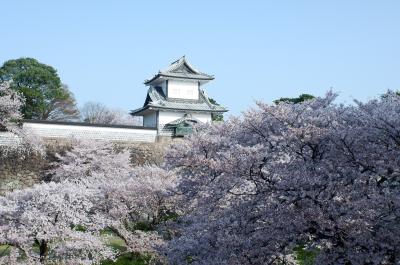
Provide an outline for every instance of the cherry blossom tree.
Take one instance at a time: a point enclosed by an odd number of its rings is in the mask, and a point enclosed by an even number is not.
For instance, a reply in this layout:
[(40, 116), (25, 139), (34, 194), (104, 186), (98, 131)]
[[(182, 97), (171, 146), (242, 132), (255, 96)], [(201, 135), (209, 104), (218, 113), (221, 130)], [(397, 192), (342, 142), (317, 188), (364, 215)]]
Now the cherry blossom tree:
[(79, 140), (71, 138), (69, 141), (70, 149), (65, 150), (63, 154), (55, 153), (55, 161), (51, 163), (50, 168), (46, 173), (52, 181), (60, 181), (68, 179), (77, 179), (85, 177), (102, 175), (103, 176), (116, 176), (129, 175), (132, 170), (130, 159), (130, 151), (126, 148), (121, 148), (112, 143), (113, 142), (90, 140)]
[[(90, 176), (82, 175), (82, 177), (53, 182), (38, 184), (32, 188), (9, 193), (4, 197), (0, 197), (0, 244), (9, 246), (13, 250), (12, 255), (5, 256), (0, 260), (0, 264), (36, 264), (53, 262), (63, 264), (96, 264), (106, 259), (113, 259), (127, 252), (151, 253), (156, 256), (155, 247), (163, 244), (162, 237), (155, 231), (142, 231), (133, 225), (139, 221), (159, 218), (164, 212), (168, 205), (165, 199), (173, 187), (173, 176), (164, 170), (157, 168), (146, 167), (133, 169), (129, 174), (107, 175), (95, 172)], [(109, 229), (124, 241), (126, 249), (122, 252), (113, 250), (102, 232)]]
[(11, 153), (17, 153), (20, 158), (23, 158), (25, 154), (36, 152), (37, 155), (44, 155), (44, 151), (41, 140), (28, 130), (22, 128), (21, 124), (22, 122), (22, 115), (20, 111), (26, 100), (19, 94), (10, 88), (11, 81), (0, 82), (0, 137), (9, 139), (0, 147), (0, 156), (8, 155)]
[(16, 92), (10, 89), (10, 82), (0, 82), (0, 131), (15, 131), (18, 123), (22, 118), (20, 110), (24, 103), (24, 99)]
[[(56, 154), (57, 161), (52, 163), (52, 167), (47, 172), (49, 180), (58, 182), (66, 180), (77, 180), (90, 182), (89, 186), (97, 185), (99, 189), (103, 190), (109, 194), (114, 194), (118, 196), (120, 202), (125, 203), (125, 207), (137, 209), (136, 210), (125, 213), (138, 222), (138, 216), (145, 216), (155, 222), (166, 209), (165, 203), (168, 198), (167, 193), (172, 192), (175, 182), (174, 175), (158, 167), (147, 166), (141, 167), (132, 167), (129, 148), (116, 145), (110, 142), (85, 140), (72, 140), (72, 149), (62, 154)], [(134, 219), (134, 212), (140, 212)]]
[(256, 108), (245, 112), (242, 118), (235, 118), (221, 124), (198, 128), (196, 132), (181, 144), (175, 146), (167, 156), (167, 166), (179, 175), (178, 192), (184, 195), (179, 203), (185, 215), (172, 226), (177, 235), (165, 249), (171, 264), (294, 264), (293, 250), (299, 247), (314, 251), (316, 264), (396, 264), (400, 262), (400, 160), (400, 97), (389, 91), (384, 97), (365, 103), (356, 102), (354, 106), (334, 105), (336, 95), (330, 92), (323, 98), (318, 98), (298, 104), (283, 102), (273, 105), (258, 103)]
[(169, 199), (174, 186), (175, 180), (174, 175), (169, 173), (162, 169), (153, 167), (138, 167), (133, 170), (131, 174), (123, 176), (120, 175), (114, 178), (97, 176), (94, 180), (87, 179), (88, 182), (92, 182), (92, 186), (101, 191), (104, 196), (104, 201), (96, 212), (107, 215), (107, 227), (117, 235), (124, 240), (129, 252), (147, 252), (156, 254), (155, 248), (163, 244), (162, 237), (155, 231), (143, 231), (134, 224), (145, 222), (150, 224), (157, 224), (170, 211), (174, 208), (173, 201)]
[[(50, 170), (51, 182), (39, 184), (32, 188), (10, 193), (0, 199), (0, 244), (9, 246), (12, 250), (11, 254), (3, 257), (0, 263), (17, 264), (24, 262), (31, 264), (51, 262), (70, 264), (96, 264), (105, 259), (113, 259), (127, 252), (151, 253), (153, 257), (158, 257), (155, 248), (163, 244), (162, 238), (157, 231), (142, 231), (136, 224), (144, 221), (156, 225), (174, 206), (170, 194), (174, 188), (175, 180), (174, 175), (160, 168), (154, 167), (130, 167), (130, 159), (128, 151), (111, 143), (91, 141), (75, 141), (70, 151), (58, 156), (58, 160)], [(115, 251), (107, 243), (107, 239), (102, 234), (106, 229), (124, 240), (126, 251)]]
[(174, 175), (160, 168), (149, 166), (132, 168), (129, 149), (121, 147), (109, 142), (84, 140), (86, 141), (75, 141), (71, 150), (62, 155), (57, 155), (59, 160), (53, 164), (53, 168), (48, 171), (53, 181), (78, 180), (86, 186), (100, 190), (104, 195), (104, 203), (102, 208), (97, 209), (97, 213), (102, 212), (109, 218), (108, 227), (125, 241), (131, 252), (151, 251), (151, 246), (161, 242), (156, 234), (148, 232), (146, 236), (138, 230), (132, 233), (132, 229), (128, 229), (126, 225), (143, 221), (155, 224), (169, 211), (173, 209), (172, 197), (168, 196), (174, 188), (176, 181)]
[[(105, 244), (105, 240), (101, 238), (99, 232), (103, 225), (98, 221), (99, 217), (94, 211), (96, 206), (93, 198), (98, 196), (98, 191), (70, 182), (62, 183), (44, 183), (31, 188), (10, 193), (4, 197), (0, 197), (0, 243), (12, 247), (19, 259), (12, 255), (3, 257), (0, 264), (37, 264), (47, 262), (49, 258), (55, 262), (70, 264), (92, 264), (108, 258), (113, 258), (115, 253)], [(77, 230), (78, 225), (85, 227), (85, 231)]]

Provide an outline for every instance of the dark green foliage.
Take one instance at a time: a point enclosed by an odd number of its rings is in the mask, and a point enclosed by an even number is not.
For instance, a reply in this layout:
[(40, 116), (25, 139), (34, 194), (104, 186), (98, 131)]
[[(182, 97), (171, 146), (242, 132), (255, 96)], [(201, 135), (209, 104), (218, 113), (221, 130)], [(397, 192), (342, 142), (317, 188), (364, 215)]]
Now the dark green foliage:
[(308, 94), (302, 94), (298, 97), (294, 98), (281, 98), (277, 100), (274, 101), (275, 104), (279, 104), (281, 102), (289, 103), (293, 103), (296, 104), (301, 103), (305, 101), (310, 100), (316, 98), (312, 95)]
[[(212, 116), (212, 121), (223, 121), (224, 119), (223, 114), (221, 113), (213, 113), (211, 114)], [(210, 103), (214, 104), (215, 105), (219, 106), (221, 105), (217, 103), (213, 98), (209, 98)]]
[(186, 262), (189, 264), (193, 263), (195, 260), (192, 256), (186, 256)]
[(65, 85), (62, 84), (56, 70), (51, 66), (43, 64), (32, 58), (21, 58), (14, 60), (10, 60), (4, 63), (0, 70), (0, 81), (12, 80), (11, 88), (20, 92), (26, 99), (25, 105), (21, 110), (25, 119), (55, 120), (70, 119), (78, 116), (79, 114), (74, 97)]
[(138, 230), (143, 231), (145, 232), (154, 230), (154, 228), (152, 224), (148, 222), (137, 222), (133, 225), (132, 229), (134, 230)]
[(74, 228), (76, 231), (85, 232), (87, 231), (86, 227), (85, 227), (81, 225), (76, 225)]
[(176, 221), (178, 219), (179, 215), (177, 213), (173, 212), (168, 212), (166, 213), (160, 217), (159, 222), (160, 223), (168, 221)]
[(313, 265), (315, 264), (315, 260), (319, 250), (314, 248), (315, 249), (309, 249), (301, 245), (295, 248), (294, 251), (296, 259), (299, 265)]
[(400, 90), (394, 91), (388, 90), (388, 91), (380, 96), (382, 100), (383, 99), (388, 98), (390, 94), (394, 93), (395, 95), (400, 96)]
[(169, 211), (161, 211), (157, 217), (157, 218), (152, 219), (152, 221), (142, 221), (130, 222), (126, 224), (127, 228), (132, 231), (139, 230), (144, 232), (153, 231), (156, 229), (157, 225), (161, 224), (168, 221), (175, 221), (177, 220), (179, 216), (177, 213)]

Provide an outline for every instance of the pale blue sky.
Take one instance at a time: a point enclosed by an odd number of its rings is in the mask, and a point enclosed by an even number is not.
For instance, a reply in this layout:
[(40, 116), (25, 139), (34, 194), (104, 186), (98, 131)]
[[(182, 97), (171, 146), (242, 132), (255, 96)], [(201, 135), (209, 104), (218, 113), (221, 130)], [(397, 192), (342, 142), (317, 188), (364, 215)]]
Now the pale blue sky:
[(216, 79), (205, 87), (209, 95), (231, 109), (231, 114), (238, 114), (259, 99), (269, 102), (280, 97), (293, 97), (303, 93), (322, 95), (331, 87), (341, 94), (339, 101), (350, 102), (354, 98), (365, 100), (376, 96), (388, 89), (400, 89), (400, 1), (372, 0), (303, 1), (299, 0), (287, 1), (175, 1), (100, 1), (6, 0), (0, 3), (0, 62), (21, 57), (33, 57), (56, 68), (63, 82), (69, 85), (81, 105), (87, 101), (98, 101), (110, 106), (127, 110), (140, 107), (143, 103), (147, 89), (142, 82), (182, 55), (186, 55), (189, 61), (200, 70), (215, 75)]

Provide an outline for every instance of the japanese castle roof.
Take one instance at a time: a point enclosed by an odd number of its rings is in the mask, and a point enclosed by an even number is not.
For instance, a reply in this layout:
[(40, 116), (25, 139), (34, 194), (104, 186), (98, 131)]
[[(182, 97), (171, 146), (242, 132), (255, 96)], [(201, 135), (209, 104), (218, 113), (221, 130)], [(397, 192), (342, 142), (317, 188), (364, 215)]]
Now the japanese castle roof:
[(162, 88), (158, 87), (150, 87), (143, 107), (135, 110), (131, 110), (131, 115), (135, 115), (140, 116), (144, 114), (150, 110), (159, 110), (182, 111), (205, 112), (219, 112), (219, 113), (228, 111), (227, 109), (221, 106), (213, 104), (209, 101), (208, 97), (203, 90), (199, 89), (199, 99), (196, 100), (192, 99), (168, 98), (164, 94)]
[(144, 84), (149, 85), (158, 79), (189, 79), (193, 80), (206, 81), (213, 80), (214, 76), (203, 73), (196, 69), (187, 62), (185, 55), (179, 59), (175, 61), (167, 68), (158, 72), (155, 76), (148, 80), (145, 80)]

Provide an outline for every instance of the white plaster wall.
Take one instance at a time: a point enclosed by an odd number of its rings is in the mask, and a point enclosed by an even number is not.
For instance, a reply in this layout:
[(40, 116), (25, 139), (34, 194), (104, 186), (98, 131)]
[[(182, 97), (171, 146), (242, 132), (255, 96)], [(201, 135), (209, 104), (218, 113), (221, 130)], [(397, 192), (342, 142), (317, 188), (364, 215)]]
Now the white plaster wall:
[(22, 126), (31, 131), (40, 137), (47, 138), (68, 138), (73, 137), (79, 139), (84, 139), (105, 140), (112, 141), (135, 142), (155, 142), (157, 134), (157, 130), (129, 128), (123, 128), (88, 126), (72, 125), (50, 124), (33, 123), (25, 122)]
[(168, 83), (168, 97), (173, 98), (194, 99), (198, 99), (199, 97), (198, 83), (196, 82), (181, 81), (175, 80), (169, 80)]
[(157, 123), (157, 117), (156, 112), (154, 112), (148, 115), (143, 116), (143, 126), (146, 127), (156, 127)]
[(159, 114), (159, 125), (163, 126), (168, 123), (180, 118), (183, 117), (185, 113), (181, 112), (176, 112), (160, 111)]
[(204, 123), (211, 123), (212, 119), (211, 117), (211, 113), (192, 113), (192, 116), (197, 119)]

